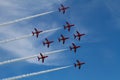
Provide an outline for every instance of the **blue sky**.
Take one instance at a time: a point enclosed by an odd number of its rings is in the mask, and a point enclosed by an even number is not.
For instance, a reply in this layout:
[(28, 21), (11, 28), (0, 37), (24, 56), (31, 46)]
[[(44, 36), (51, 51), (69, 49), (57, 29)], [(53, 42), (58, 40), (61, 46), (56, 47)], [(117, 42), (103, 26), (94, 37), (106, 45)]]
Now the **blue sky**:
[[(0, 10), (1, 14), (0, 23), (6, 22), (17, 19), (36, 14), (41, 13), (48, 11), (55, 11), (54, 13), (42, 16), (32, 19), (12, 24), (2, 27), (0, 27), (0, 40), (8, 39), (9, 38), (13, 38), (24, 35), (29, 34), (30, 34), (34, 27), (43, 30), (51, 29), (59, 27), (63, 27), (65, 23), (65, 21), (68, 21), (75, 24), (75, 27), (69, 32), (66, 30), (61, 29), (61, 30), (54, 32), (47, 33), (42, 35), (37, 39), (34, 37), (30, 37), (25, 39), (7, 43), (5, 44), (0, 44), (0, 61), (3, 61), (16, 58), (29, 56), (32, 55), (39, 54), (40, 52), (44, 52), (51, 51), (59, 49), (68, 48), (71, 44), (73, 42), (81, 46), (81, 48), (77, 50), (76, 54), (70, 51), (66, 51), (58, 54), (54, 54), (50, 55), (48, 59), (47, 58), (45, 64), (41, 64), (41, 62), (37, 62), (37, 59), (32, 59), (30, 60), (13, 63), (0, 66), (0, 79), (19, 75), (49, 69), (64, 66), (73, 64), (76, 60), (77, 59), (78, 59), (86, 63), (86, 64), (82, 66), (81, 70), (76, 69), (73, 67), (66, 69), (49, 73), (36, 76), (29, 77), (19, 80), (41, 80), (39, 79), (46, 80), (56, 80), (54, 79), (61, 80), (77, 80), (79, 79), (86, 80), (90, 79), (95, 80), (119, 80), (120, 68), (119, 70), (120, 64), (119, 65), (120, 58), (119, 60), (120, 53), (119, 55), (120, 49), (119, 51), (120, 44), (119, 46), (120, 37), (119, 39), (120, 29), (120, 17), (119, 12), (120, 14), (119, 5), (120, 1), (118, 0), (76, 0), (78, 1), (70, 0), (61, 0), (62, 3), (67, 6), (70, 6), (70, 8), (66, 13), (65, 15), (64, 15), (56, 11), (58, 8), (60, 5), (60, 1), (56, 0), (34, 0), (36, 1), (30, 0), (27, 1), (23, 0), (19, 0), (21, 1), (15, 0), (0, 0)], [(74, 40), (72, 35), (77, 30), (87, 35), (85, 36), (84, 36), (80, 42), (76, 40)], [(64, 46), (60, 42), (59, 44), (57, 38), (59, 37), (61, 33), (65, 35), (66, 36), (70, 36), (70, 41), (69, 39)], [(46, 37), (50, 39), (56, 41), (51, 46), (49, 49), (45, 47), (43, 47), (42, 42)]]

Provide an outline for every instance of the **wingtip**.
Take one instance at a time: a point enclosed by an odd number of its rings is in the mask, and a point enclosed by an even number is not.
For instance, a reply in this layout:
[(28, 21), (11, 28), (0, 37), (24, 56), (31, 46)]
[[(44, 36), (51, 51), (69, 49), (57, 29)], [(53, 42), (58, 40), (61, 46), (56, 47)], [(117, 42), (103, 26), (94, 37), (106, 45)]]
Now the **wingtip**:
[(70, 29), (67, 30), (70, 32)]
[(84, 64), (85, 64), (85, 62), (81, 63)]
[(47, 48), (51, 47), (50, 46), (50, 44), (47, 44)]
[(63, 36), (61, 33), (61, 38)]
[(62, 43), (65, 44), (65, 41)]
[(39, 54), (42, 55), (42, 53)]
[(54, 41), (51, 41), (51, 43), (54, 43)]

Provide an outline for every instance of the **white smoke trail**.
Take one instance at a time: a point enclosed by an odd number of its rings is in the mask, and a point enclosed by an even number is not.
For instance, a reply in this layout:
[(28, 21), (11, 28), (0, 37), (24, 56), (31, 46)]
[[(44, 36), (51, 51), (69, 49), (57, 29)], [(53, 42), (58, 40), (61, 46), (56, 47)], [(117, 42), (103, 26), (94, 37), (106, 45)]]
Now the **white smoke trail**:
[(37, 17), (41, 16), (55, 12), (56, 11), (48, 11), (50, 12), (46, 12), (38, 14), (31, 16), (30, 16), (23, 18), (11, 21), (0, 24), (0, 27), (11, 24), (19, 22), (25, 20)]
[(41, 34), (54, 31), (55, 31), (63, 28), (59, 27), (58, 28), (47, 30), (43, 31)]
[[(5, 43), (7, 43), (13, 41), (22, 39), (27, 38), (32, 36), (32, 34), (27, 34), (29, 35), (23, 35), (25, 36), (18, 37), (11, 39), (4, 40), (0, 41), (0, 44)], [(52, 29), (43, 31), (41, 34), (54, 31), (61, 29), (62, 28), (55, 28), (57, 29)]]
[[(39, 55), (34, 55), (32, 56), (31, 56), (20, 58), (9, 60), (1, 62), (0, 61), (0, 65), (8, 64), (11, 63), (21, 61), (29, 59), (35, 58)], [(68, 50), (66, 49), (59, 49), (61, 50), (57, 50), (48, 52), (43, 53), (46, 55), (48, 55), (61, 52)]]
[(68, 66), (56, 68), (43, 71), (36, 72), (27, 74), (25, 74), (18, 76), (7, 78), (1, 80), (15, 80), (27, 77), (38, 75), (51, 72), (64, 69), (71, 67), (73, 66), (71, 65), (69, 66)]
[(0, 41), (0, 45), (2, 43), (7, 43), (13, 41), (22, 39), (27, 38), (32, 36), (32, 34), (28, 34), (30, 35), (26, 35), (19, 37), (18, 37), (11, 39), (4, 40)]

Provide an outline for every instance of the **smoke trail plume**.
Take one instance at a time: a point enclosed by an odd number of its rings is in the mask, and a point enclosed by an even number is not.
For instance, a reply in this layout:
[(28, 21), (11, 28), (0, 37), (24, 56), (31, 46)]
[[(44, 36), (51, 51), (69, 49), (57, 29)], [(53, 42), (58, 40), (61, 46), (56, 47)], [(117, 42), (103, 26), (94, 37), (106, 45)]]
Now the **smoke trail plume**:
[[(22, 39), (27, 38), (32, 36), (32, 34), (27, 34), (29, 35), (23, 35), (25, 36), (18, 37), (11, 39), (4, 40), (0, 41), (0, 44), (5, 43), (7, 43), (13, 41)], [(41, 34), (42, 34), (54, 31), (61, 29), (62, 28), (55, 28), (57, 29), (52, 29), (43, 31)]]
[(55, 31), (63, 28), (59, 27), (58, 28), (47, 30), (43, 31), (41, 34), (54, 31)]
[[(0, 61), (0, 65), (8, 64), (11, 63), (21, 61), (29, 59), (35, 58), (39, 55), (34, 55), (32, 56), (31, 56), (20, 58), (9, 60), (1, 62)], [(68, 50), (66, 49), (59, 49), (61, 50), (56, 50), (48, 52), (46, 52), (43, 54), (48, 55), (61, 52)]]
[(41, 16), (49, 14), (54, 12), (56, 11), (48, 11), (50, 12), (46, 12), (38, 14), (31, 16), (30, 16), (23, 18), (11, 21), (0, 24), (0, 27), (11, 24), (15, 23), (29, 19)]
[(43, 71), (36, 72), (27, 74), (25, 74), (18, 76), (8, 78), (4, 79), (1, 80), (15, 80), (27, 77), (38, 75), (51, 72), (64, 69), (71, 67), (73, 66), (71, 65), (69, 66), (68, 66), (56, 68)]
[(22, 39), (27, 38), (32, 36), (32, 34), (28, 34), (30, 35), (26, 35), (19, 37), (18, 37), (11, 39), (4, 40), (0, 41), (0, 45), (2, 43), (7, 43), (13, 41)]

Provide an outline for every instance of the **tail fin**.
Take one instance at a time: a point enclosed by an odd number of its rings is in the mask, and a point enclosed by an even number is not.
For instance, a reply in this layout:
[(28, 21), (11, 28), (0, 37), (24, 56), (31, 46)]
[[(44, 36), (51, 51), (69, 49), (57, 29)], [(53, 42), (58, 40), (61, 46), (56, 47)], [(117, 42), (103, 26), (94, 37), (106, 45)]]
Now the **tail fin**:
[(70, 48), (69, 46), (71, 52), (72, 48), (70, 45)]
[(59, 12), (61, 12), (61, 10), (62, 9), (58, 8)]
[(34, 32), (32, 32), (33, 37), (34, 36)]
[(75, 40), (76, 36), (74, 33), (74, 38)]
[(45, 42), (43, 42), (44, 47), (45, 46)]
[(37, 55), (38, 61), (40, 60), (40, 59)]
[(66, 28), (65, 24), (64, 26), (63, 24), (64, 28), (65, 30)]
[(76, 67), (77, 66), (74, 62), (74, 67)]
[(61, 41), (59, 37), (58, 39), (59, 43)]

